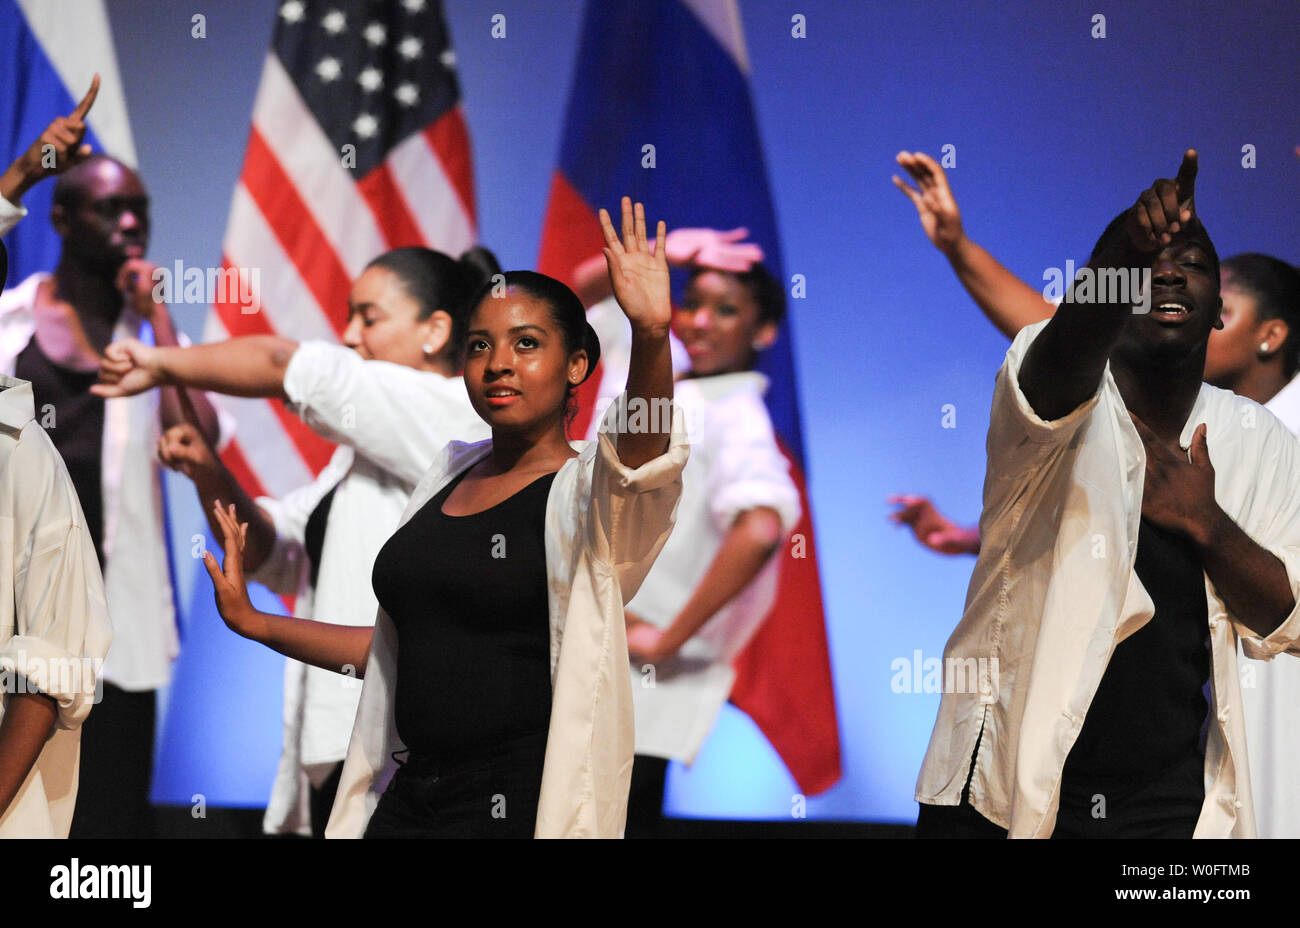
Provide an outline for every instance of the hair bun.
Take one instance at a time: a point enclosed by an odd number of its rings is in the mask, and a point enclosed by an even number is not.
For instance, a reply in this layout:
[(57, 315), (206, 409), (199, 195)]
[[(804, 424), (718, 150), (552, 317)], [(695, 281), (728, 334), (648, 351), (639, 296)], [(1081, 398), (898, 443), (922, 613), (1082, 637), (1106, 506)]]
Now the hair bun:
[(491, 280), (493, 276), (501, 273), (501, 267), (494, 253), (482, 245), (476, 245), (462, 254), (457, 262), (469, 279), (468, 289), (471, 294)]

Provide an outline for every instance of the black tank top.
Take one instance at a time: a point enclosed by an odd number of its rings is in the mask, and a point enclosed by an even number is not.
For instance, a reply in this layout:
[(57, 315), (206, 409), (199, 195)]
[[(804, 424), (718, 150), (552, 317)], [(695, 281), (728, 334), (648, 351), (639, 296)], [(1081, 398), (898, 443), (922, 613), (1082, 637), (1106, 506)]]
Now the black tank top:
[(1201, 737), (1208, 707), (1204, 691), (1210, 672), (1209, 631), (1203, 566), (1194, 545), (1184, 537), (1141, 519), (1134, 570), (1156, 606), (1153, 618), (1116, 646), (1063, 771), (1062, 800), (1086, 798), (1104, 787), (1137, 786), (1204, 750)]
[(446, 762), (472, 757), (509, 739), (548, 730), (551, 700), (548, 584), (544, 538), (546, 502), (555, 473), (543, 476), (501, 503), (485, 511), (462, 517), (444, 515), (441, 506), (465, 474), (460, 474), (426, 504), (388, 540), (377, 557), (371, 578), (377, 599), (395, 623), (398, 639), (395, 721), (399, 736), (413, 754), (435, 756)]
[(37, 423), (42, 425), (63, 459), (80, 502), (101, 568), (105, 565), (102, 548), (103, 534), (103, 507), (101, 473), (105, 405), (103, 399), (89, 392), (90, 387), (98, 381), (98, 371), (83, 373), (60, 366), (48, 359), (34, 335), (16, 359), (15, 376), (32, 384)]

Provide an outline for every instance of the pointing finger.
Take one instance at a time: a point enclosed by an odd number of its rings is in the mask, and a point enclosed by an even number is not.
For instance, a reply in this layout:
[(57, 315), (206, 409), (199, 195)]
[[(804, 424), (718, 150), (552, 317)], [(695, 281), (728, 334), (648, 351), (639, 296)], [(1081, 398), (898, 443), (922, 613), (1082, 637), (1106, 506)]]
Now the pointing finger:
[(71, 118), (78, 119), (84, 119), (90, 110), (94, 103), (98, 93), (100, 81), (99, 75), (95, 74), (93, 78), (89, 89), (86, 94), (71, 114)]

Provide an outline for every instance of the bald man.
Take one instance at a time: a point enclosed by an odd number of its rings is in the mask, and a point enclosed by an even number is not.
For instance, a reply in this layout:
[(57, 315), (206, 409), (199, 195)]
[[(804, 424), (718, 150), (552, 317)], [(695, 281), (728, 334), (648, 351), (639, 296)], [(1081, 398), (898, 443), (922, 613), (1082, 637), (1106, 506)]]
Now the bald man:
[[(153, 266), (144, 260), (149, 238), (149, 199), (137, 172), (118, 160), (74, 145), (59, 172), (50, 219), (63, 244), (54, 273), (36, 273), (0, 295), (0, 372), (31, 382), (36, 416), (61, 454), (80, 500), (102, 570), (115, 639), (103, 670), (103, 696), (83, 730), (80, 787), (71, 836), (153, 836), (153, 812), (148, 800), (152, 763), (157, 689), (167, 684), (178, 647), (171, 575), (165, 537), (161, 477), (154, 451), (160, 431), (184, 419), (174, 387), (126, 399), (104, 400), (91, 394), (105, 345), (129, 336), (172, 346), (179, 342), (167, 306), (153, 301)], [(198, 393), (190, 394), (204, 432), (215, 446), (217, 439), (216, 414), (208, 401)], [(24, 213), (14, 201), (31, 182), (30, 171), (22, 184), (0, 184), (0, 216)], [(55, 136), (66, 149), (67, 137)]]

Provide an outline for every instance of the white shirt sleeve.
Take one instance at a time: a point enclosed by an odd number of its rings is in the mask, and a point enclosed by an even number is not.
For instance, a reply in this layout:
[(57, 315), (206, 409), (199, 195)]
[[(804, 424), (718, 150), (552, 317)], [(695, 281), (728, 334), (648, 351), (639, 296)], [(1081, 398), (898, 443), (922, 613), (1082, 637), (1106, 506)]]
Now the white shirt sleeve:
[(768, 506), (778, 512), (784, 533), (792, 532), (802, 514), (798, 492), (790, 475), (789, 463), (777, 445), (770, 418), (758, 397), (744, 393), (733, 402), (728, 402), (717, 408), (702, 436), (709, 445), (709, 502), (711, 515), (718, 530), (725, 533), (740, 514), (751, 509)]
[(27, 215), (27, 208), (19, 204), (13, 204), (4, 197), (0, 197), (0, 236), (7, 234), (23, 218)]
[(1241, 526), (1256, 543), (1274, 555), (1284, 564), (1295, 605), (1291, 612), (1273, 632), (1262, 638), (1229, 612), (1229, 617), (1242, 637), (1243, 654), (1254, 659), (1268, 659), (1285, 652), (1300, 656), (1300, 443), (1274, 418), (1263, 413), (1258, 426), (1263, 433), (1263, 443), (1257, 459), (1260, 466), (1254, 477), (1254, 496), (1257, 508), (1265, 515), (1265, 523), (1256, 531), (1254, 525)]
[(352, 349), (320, 341), (302, 342), (289, 362), (284, 375), (284, 390), (297, 414), (318, 433), (331, 440), (349, 446), (390, 473), (414, 486), (424, 475), (439, 450), (452, 440), (473, 442), (490, 436), (490, 430), (471, 408), (462, 381), (392, 363), (364, 360)]
[(340, 448), (312, 483), (296, 489), (280, 499), (260, 496), (255, 503), (269, 515), (275, 528), (275, 540), (264, 561), (247, 576), (278, 594), (297, 595), (309, 577), (310, 567), (305, 544), (305, 527), (312, 513), (326, 494), (336, 487), (346, 474), (353, 458), (352, 449)]
[(1096, 391), (1085, 401), (1065, 416), (1049, 421), (1038, 416), (1023, 393), (1019, 381), (1019, 371), (1032, 342), (1051, 320), (1045, 320), (1024, 328), (1017, 334), (998, 373), (991, 410), (987, 445), (988, 449), (987, 478), (1000, 481), (1021, 476), (1031, 470), (1040, 469), (1061, 458), (1065, 448), (1087, 423), (1105, 388), (1107, 377), (1104, 373)]
[(94, 700), (96, 677), (111, 642), (112, 632), (97, 557), (73, 486), (61, 459), (41, 427), (34, 422), (27, 424), (8, 464), (21, 476), (22, 495), (13, 502), (15, 538), (23, 547), (15, 553), (13, 592), (15, 599), (15, 632), (0, 648), (0, 666), (10, 675), (23, 676), (29, 685), (57, 701), (57, 723), (60, 728), (76, 729), (89, 714)]
[(672, 425), (669, 446), (664, 453), (636, 468), (630, 468), (619, 459), (617, 423), (628, 421), (626, 409), (627, 394), (623, 392), (609, 409), (598, 433), (598, 445), (593, 464), (588, 542), (595, 557), (612, 565), (618, 576), (624, 604), (630, 601), (636, 593), (671, 531), (682, 486), (682, 475), (689, 453), (683, 412), (680, 406), (672, 403)]

